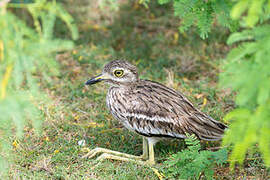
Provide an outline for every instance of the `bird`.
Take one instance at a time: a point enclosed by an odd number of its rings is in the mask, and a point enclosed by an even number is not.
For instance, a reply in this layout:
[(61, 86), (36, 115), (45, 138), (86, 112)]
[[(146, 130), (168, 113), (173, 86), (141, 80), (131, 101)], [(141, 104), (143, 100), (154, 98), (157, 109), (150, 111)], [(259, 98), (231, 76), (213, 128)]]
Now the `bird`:
[(99, 160), (110, 159), (126, 161), (133, 161), (153, 165), (155, 164), (154, 149), (155, 144), (162, 139), (173, 139), (171, 138), (183, 139), (187, 138), (187, 134), (194, 134), (199, 140), (216, 141), (221, 139), (228, 126), (218, 121), (196, 108), (182, 93), (175, 90), (155, 81), (140, 79), (137, 68), (126, 60), (117, 59), (111, 61), (104, 66), (102, 73), (86, 81), (84, 85), (93, 85), (102, 81), (110, 85), (107, 93), (106, 100), (106, 105), (113, 117), (119, 121), (125, 128), (138, 134), (143, 137), (143, 154), (140, 156), (136, 156), (99, 147), (92, 150), (84, 156), (91, 158), (95, 156), (99, 153), (103, 153), (96, 159)]

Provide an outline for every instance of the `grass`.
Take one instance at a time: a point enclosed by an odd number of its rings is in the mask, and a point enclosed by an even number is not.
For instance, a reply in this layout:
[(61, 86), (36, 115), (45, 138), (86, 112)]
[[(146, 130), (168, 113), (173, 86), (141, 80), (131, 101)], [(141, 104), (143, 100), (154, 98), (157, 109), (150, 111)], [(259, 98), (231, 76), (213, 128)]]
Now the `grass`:
[[(113, 15), (114, 21), (104, 25), (100, 22), (87, 22), (87, 17), (76, 16), (81, 35), (74, 50), (70, 52), (64, 52), (56, 56), (60, 66), (60, 72), (58, 76), (54, 76), (48, 81), (41, 79), (41, 87), (49, 96), (52, 100), (51, 104), (42, 104), (41, 108), (45, 117), (42, 134), (38, 137), (31, 127), (25, 128), (25, 135), (22, 139), (16, 140), (13, 146), (15, 164), (11, 168), (9, 178), (18, 179), (158, 179), (157, 175), (151, 168), (131, 163), (115, 161), (104, 161), (97, 167), (94, 159), (82, 159), (80, 158), (90, 150), (98, 146), (136, 155), (140, 155), (142, 151), (142, 140), (139, 136), (124, 129), (122, 125), (112, 118), (105, 105), (105, 99), (107, 86), (103, 84), (87, 87), (83, 83), (89, 78), (99, 73), (106, 62), (117, 57), (122, 57), (128, 59), (139, 67), (140, 77), (158, 81), (184, 93), (201, 110), (209, 114), (214, 118), (221, 121), (225, 114), (234, 107), (233, 96), (230, 92), (218, 89), (217, 82), (218, 68), (223, 58), (228, 51), (228, 47), (224, 43), (227, 33), (217, 27), (211, 37), (203, 42), (193, 31), (183, 35), (178, 33), (178, 20), (168, 13), (169, 6), (163, 7), (153, 4), (148, 10), (136, 3), (122, 4), (117, 15)], [(243, 169), (237, 168), (235, 173), (229, 171), (228, 166), (215, 168), (215, 178), (220, 179), (250, 178), (259, 179), (269, 178), (270, 170), (265, 169), (259, 155), (250, 160), (248, 156)], [(171, 155), (179, 151), (185, 147), (183, 141), (179, 140), (159, 142), (155, 148), (158, 164), (154, 167), (159, 170), (161, 164)], [(202, 142), (203, 148), (219, 147), (219, 142)], [(70, 11), (75, 12), (80, 5), (78, 1)], [(77, 145), (80, 140), (85, 140), (85, 146)], [(62, 29), (57, 29), (60, 34)], [(61, 28), (61, 24), (56, 27)]]

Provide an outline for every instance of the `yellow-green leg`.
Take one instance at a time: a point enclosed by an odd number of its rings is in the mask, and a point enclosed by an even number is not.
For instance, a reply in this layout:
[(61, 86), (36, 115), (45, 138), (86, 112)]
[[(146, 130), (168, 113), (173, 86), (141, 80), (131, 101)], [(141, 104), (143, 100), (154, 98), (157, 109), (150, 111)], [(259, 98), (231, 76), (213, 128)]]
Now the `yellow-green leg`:
[(148, 142), (146, 138), (144, 136), (143, 139), (143, 155), (142, 153), (141, 158), (145, 160), (148, 159), (149, 155), (148, 148)]
[(147, 164), (154, 165), (155, 164), (154, 153), (154, 146), (155, 142), (149, 141), (148, 141), (149, 155), (149, 159), (147, 160)]

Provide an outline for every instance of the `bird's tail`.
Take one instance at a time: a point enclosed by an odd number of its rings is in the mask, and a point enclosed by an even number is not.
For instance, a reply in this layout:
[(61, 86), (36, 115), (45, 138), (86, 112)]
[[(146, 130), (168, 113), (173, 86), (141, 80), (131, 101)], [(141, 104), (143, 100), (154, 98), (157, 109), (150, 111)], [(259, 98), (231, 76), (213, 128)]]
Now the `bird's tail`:
[(193, 124), (193, 133), (197, 135), (198, 138), (203, 140), (212, 141), (220, 140), (223, 136), (224, 132), (228, 127), (224, 124), (220, 122), (215, 120), (209, 116), (208, 116), (201, 112), (198, 113), (193, 116), (196, 116), (189, 119), (194, 122), (189, 124)]

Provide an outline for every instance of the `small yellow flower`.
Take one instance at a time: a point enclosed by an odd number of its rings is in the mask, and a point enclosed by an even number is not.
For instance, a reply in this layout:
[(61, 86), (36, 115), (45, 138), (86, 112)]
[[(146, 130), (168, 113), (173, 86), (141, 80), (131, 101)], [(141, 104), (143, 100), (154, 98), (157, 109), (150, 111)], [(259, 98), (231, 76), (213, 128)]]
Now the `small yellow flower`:
[(73, 55), (74, 55), (78, 53), (77, 50), (74, 50), (72, 51)]
[(12, 144), (12, 146), (16, 149), (18, 145), (18, 143), (15, 139)]
[(96, 30), (98, 30), (102, 28), (97, 24), (95, 24), (91, 27)]
[(173, 39), (173, 44), (177, 45), (175, 44), (177, 44), (179, 39), (179, 35), (178, 32), (175, 32), (173, 35), (174, 41)]
[(83, 58), (83, 56), (79, 56), (79, 59), (77, 60), (81, 61)]
[(77, 115), (73, 118), (76, 120), (80, 119), (79, 118), (79, 116)]
[(59, 152), (58, 148), (57, 150), (54, 151), (54, 154), (60, 153)]
[(184, 82), (188, 82), (189, 81), (188, 78), (184, 77), (183, 80)]
[(1, 85), (0, 87), (1, 87), (0, 91), (1, 95), (0, 98), (3, 99), (6, 97), (6, 90), (9, 79), (10, 78), (13, 67), (13, 64), (12, 66), (11, 64), (7, 66), (6, 71), (2, 79)]
[(203, 106), (202, 104), (203, 108), (207, 103), (207, 98), (204, 98), (203, 101)]

